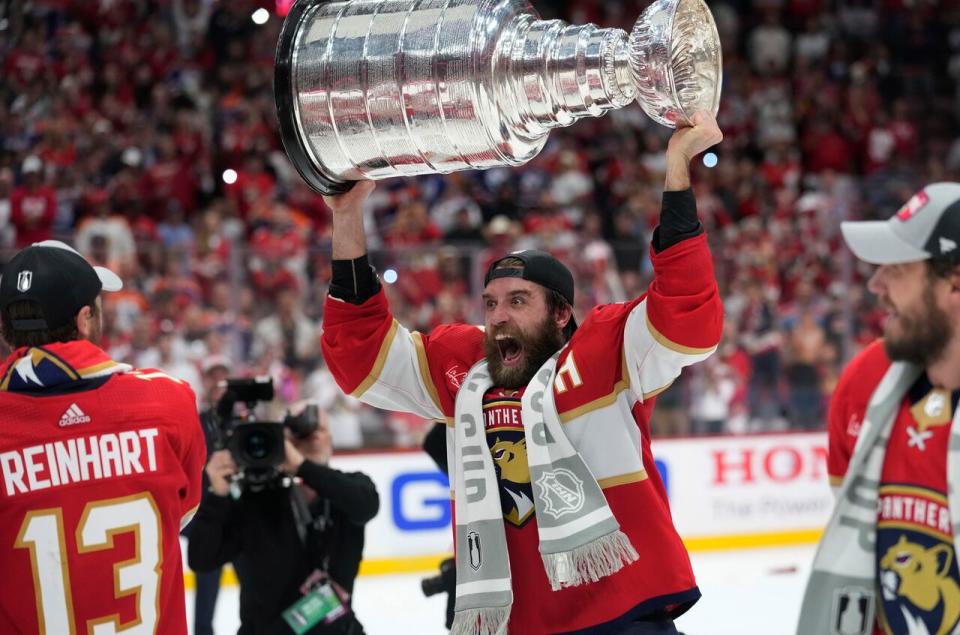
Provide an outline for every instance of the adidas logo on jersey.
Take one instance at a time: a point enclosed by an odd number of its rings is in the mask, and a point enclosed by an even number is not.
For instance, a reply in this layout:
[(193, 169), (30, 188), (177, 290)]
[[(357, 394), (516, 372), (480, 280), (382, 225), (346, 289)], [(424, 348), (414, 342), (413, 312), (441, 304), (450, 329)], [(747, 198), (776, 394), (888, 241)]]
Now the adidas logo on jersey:
[(91, 421), (91, 417), (87, 416), (74, 402), (61, 417), (59, 423), (60, 428), (79, 424), (88, 423)]

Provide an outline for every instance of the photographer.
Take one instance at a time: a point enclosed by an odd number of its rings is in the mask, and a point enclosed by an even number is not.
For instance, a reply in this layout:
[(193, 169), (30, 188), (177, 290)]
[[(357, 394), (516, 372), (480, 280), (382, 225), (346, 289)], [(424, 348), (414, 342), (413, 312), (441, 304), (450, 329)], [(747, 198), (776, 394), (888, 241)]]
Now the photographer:
[[(284, 459), (276, 478), (246, 487), (238, 498), (231, 497), (232, 481), (240, 472), (230, 449), (213, 452), (205, 469), (210, 482), (194, 521), (188, 549), (188, 564), (197, 571), (209, 571), (238, 558), (241, 564), (240, 626), (239, 635), (308, 632), (315, 635), (364, 633), (362, 627), (349, 609), (349, 598), (362, 556), (365, 524), (376, 515), (380, 502), (373, 482), (364, 474), (342, 472), (328, 467), (332, 445), (326, 421), (322, 416), (316, 429), (297, 439), (287, 432)], [(341, 610), (337, 609), (325, 616), (296, 614), (299, 625), (317, 623), (306, 631), (291, 628), (290, 609), (308, 594), (330, 595), (332, 590), (348, 612), (333, 620)], [(292, 486), (284, 476), (294, 477)]]
[[(445, 611), (445, 626), (449, 631), (452, 627), (455, 611), (456, 573), (455, 561), (453, 557), (449, 557), (440, 562), (437, 574), (421, 580), (421, 588), (425, 596), (429, 597), (441, 593), (447, 593), (447, 601)], [(441, 472), (445, 475), (449, 474), (448, 466), (446, 440), (446, 422), (441, 422), (435, 424), (425, 437), (422, 446), (427, 455), (434, 461)]]

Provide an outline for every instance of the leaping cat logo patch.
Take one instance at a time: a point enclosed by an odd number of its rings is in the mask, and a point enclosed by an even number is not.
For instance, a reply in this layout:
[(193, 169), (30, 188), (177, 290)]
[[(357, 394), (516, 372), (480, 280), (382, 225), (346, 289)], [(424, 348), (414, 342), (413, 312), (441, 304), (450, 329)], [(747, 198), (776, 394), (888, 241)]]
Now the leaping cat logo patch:
[(911, 488), (888, 486), (882, 488), (876, 552), (879, 583), (878, 620), (883, 632), (889, 635), (951, 635), (960, 621), (960, 580), (953, 545), (946, 499), (942, 495), (916, 487)]
[(523, 527), (535, 514), (532, 486), (527, 458), (526, 440), (522, 423), (521, 408), (521, 397), (518, 391), (496, 389), (484, 397), (484, 420), (488, 444), (494, 464), (499, 483), (501, 504), (505, 521), (517, 527)]
[(521, 430), (518, 439), (514, 438), (517, 434), (510, 435), (504, 431), (498, 431), (491, 447), (491, 451), (500, 483), (501, 499), (505, 520), (516, 526), (522, 526), (533, 516), (534, 508), (532, 497), (532, 488), (526, 454), (526, 441)]
[(881, 592), (884, 606), (883, 619), (885, 632), (910, 635), (946, 635), (952, 632), (960, 616), (960, 588), (955, 578), (950, 576), (951, 568), (955, 571), (952, 548), (942, 543), (927, 547), (908, 540), (906, 534), (901, 534), (898, 542), (886, 550), (880, 561)]

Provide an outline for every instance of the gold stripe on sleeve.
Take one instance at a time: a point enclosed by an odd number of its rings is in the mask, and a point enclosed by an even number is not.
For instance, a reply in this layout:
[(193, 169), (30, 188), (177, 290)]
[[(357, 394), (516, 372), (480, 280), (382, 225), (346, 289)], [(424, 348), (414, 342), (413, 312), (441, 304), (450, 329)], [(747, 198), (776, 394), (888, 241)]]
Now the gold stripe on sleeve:
[(675, 380), (671, 380), (669, 383), (662, 387), (654, 390), (648, 393), (644, 393), (642, 400), (645, 401), (654, 397), (655, 397), (664, 392), (672, 386)]
[(398, 321), (394, 320), (383, 341), (380, 350), (374, 363), (373, 367), (368, 375), (355, 390), (350, 393), (352, 397), (359, 398), (376, 382), (380, 375), (396, 335), (399, 325)]
[(629, 387), (630, 381), (625, 352), (625, 347), (621, 346), (621, 377), (614, 385), (611, 393), (576, 408), (559, 413), (560, 423), (567, 423), (581, 416), (598, 409), (609, 406), (614, 403), (621, 392)]
[(422, 336), (418, 331), (411, 334), (416, 349), (419, 369), (422, 380), (426, 387), (431, 398), (439, 411), (443, 414), (443, 409), (440, 401), (438, 392), (430, 374), (428, 361)]
[(658, 331), (652, 324), (647, 314), (646, 321), (648, 330), (654, 339), (662, 346), (672, 351), (686, 355), (701, 355), (711, 353), (716, 350), (716, 346), (705, 348), (695, 348), (682, 345), (671, 341)]
[(603, 489), (605, 489), (620, 485), (644, 481), (649, 477), (645, 469), (640, 471), (631, 473), (624, 474), (597, 480), (598, 485)]

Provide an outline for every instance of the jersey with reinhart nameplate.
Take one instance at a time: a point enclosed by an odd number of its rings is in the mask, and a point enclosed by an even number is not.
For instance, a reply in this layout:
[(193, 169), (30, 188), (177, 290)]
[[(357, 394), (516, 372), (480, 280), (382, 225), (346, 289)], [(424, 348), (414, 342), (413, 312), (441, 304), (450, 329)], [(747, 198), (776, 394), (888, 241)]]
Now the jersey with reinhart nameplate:
[[(70, 365), (55, 345), (10, 358), (4, 370), (4, 389), (0, 391), (0, 571), (0, 633), (45, 633), (51, 635), (138, 633), (184, 635), (186, 631), (184, 597), (179, 531), (199, 502), (205, 447), (192, 390), (183, 382), (153, 370), (104, 373), (113, 360), (82, 368)], [(52, 386), (42, 381), (53, 370), (69, 374), (71, 380)], [(8, 388), (30, 380), (39, 385), (18, 393)]]

